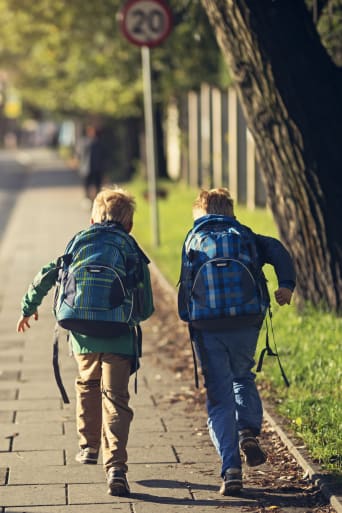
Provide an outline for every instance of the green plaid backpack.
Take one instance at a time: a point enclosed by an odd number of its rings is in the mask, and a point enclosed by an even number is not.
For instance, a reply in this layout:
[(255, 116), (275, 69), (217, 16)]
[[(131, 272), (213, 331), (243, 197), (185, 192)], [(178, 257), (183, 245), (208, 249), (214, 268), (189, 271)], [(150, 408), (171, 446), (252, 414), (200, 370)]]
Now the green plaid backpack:
[(139, 247), (133, 237), (126, 232), (119, 223), (95, 224), (79, 233), (71, 240), (59, 262), (60, 267), (54, 303), (54, 311), (58, 324), (66, 329), (90, 336), (109, 337), (124, 335), (139, 325), (140, 321), (146, 318), (144, 299), (143, 271), (142, 262), (150, 262), (146, 256)]

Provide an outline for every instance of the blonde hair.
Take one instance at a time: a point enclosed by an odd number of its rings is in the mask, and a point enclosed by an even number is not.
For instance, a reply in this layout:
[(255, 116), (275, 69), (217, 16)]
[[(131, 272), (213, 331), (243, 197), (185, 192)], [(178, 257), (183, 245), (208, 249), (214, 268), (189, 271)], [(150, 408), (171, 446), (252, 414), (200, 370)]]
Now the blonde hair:
[(134, 197), (124, 189), (114, 186), (114, 189), (104, 189), (98, 193), (94, 200), (92, 211), (92, 218), (95, 223), (102, 223), (107, 221), (111, 221), (121, 223), (125, 230), (129, 231), (132, 227), (134, 211), (136, 207), (136, 203)]
[(234, 212), (233, 199), (231, 198), (229, 190), (226, 188), (216, 188), (208, 190), (202, 189), (193, 204), (193, 215), (195, 219), (204, 215), (209, 214), (213, 214), (229, 216), (234, 216)]

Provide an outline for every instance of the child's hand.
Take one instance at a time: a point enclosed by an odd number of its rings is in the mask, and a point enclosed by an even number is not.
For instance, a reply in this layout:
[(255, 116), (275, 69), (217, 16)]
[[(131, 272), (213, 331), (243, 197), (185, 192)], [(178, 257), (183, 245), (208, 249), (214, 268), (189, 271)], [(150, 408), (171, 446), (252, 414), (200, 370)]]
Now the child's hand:
[[(29, 320), (31, 316), (26, 316), (26, 317), (22, 315), (18, 321), (16, 330), (18, 333), (23, 332), (25, 332), (26, 329), (30, 328)], [(37, 321), (38, 319), (38, 311), (36, 311), (33, 315), (35, 320)]]
[(292, 291), (289, 289), (284, 287), (280, 287), (279, 289), (275, 291), (274, 295), (276, 300), (278, 304), (282, 306), (285, 304), (290, 304), (292, 296)]

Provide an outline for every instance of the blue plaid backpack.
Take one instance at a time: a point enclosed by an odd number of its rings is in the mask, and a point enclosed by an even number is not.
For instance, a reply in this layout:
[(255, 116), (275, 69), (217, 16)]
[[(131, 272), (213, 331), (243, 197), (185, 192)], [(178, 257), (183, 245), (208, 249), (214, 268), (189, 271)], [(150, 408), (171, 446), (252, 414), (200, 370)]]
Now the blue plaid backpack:
[(182, 260), (182, 265), (178, 298), (178, 308), (181, 319), (189, 323), (192, 327), (202, 329), (215, 330), (248, 322), (262, 322), (269, 304), (269, 296), (267, 290), (266, 282), (262, 269), (258, 267), (258, 257), (254, 234), (250, 229), (242, 225), (233, 218), (219, 215), (207, 215), (188, 234), (183, 247)]
[(140, 321), (146, 318), (144, 299), (144, 293), (142, 261), (149, 262), (148, 258), (144, 254), (135, 241), (118, 223), (105, 223), (103, 224), (94, 224), (89, 228), (79, 233), (71, 240), (59, 262), (60, 268), (54, 303), (54, 311), (58, 324), (66, 329), (90, 336), (111, 337), (125, 334), (139, 325)]

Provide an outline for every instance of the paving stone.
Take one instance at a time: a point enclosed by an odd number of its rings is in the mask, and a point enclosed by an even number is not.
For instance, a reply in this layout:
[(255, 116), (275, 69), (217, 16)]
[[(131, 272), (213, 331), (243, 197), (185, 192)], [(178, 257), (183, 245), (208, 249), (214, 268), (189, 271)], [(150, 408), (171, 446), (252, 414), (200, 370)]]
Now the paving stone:
[(18, 466), (11, 470), (9, 477), (9, 485), (30, 484), (53, 484), (76, 483), (98, 483), (100, 484), (105, 482), (105, 474), (101, 464), (95, 465), (80, 465), (75, 463), (75, 465), (53, 465), (45, 466), (43, 473), (41, 467), (36, 464), (32, 465), (29, 472), (26, 466)]
[(22, 400), (31, 399), (29, 400), (36, 399), (49, 399), (53, 400), (60, 399), (60, 394), (55, 383), (47, 384), (46, 382), (44, 385), (40, 384), (28, 383), (24, 383), (20, 388), (18, 396), (18, 399)]
[(1, 453), (1, 465), (9, 467), (16, 467), (22, 465), (27, 469), (28, 477), (30, 474), (30, 468), (33, 466), (41, 466), (41, 468), (51, 465), (64, 465), (64, 457), (62, 451), (50, 450), (46, 451), (27, 451), (9, 452)]
[(184, 430), (184, 425), (188, 429), (194, 431), (207, 431), (206, 423), (202, 417), (195, 418), (193, 417), (189, 417), (185, 415), (181, 416), (177, 415), (173, 416), (169, 414), (167, 415), (162, 415), (162, 423), (166, 426), (167, 430), (171, 431)]
[(155, 432), (151, 433), (150, 431), (134, 431), (132, 430), (129, 437), (128, 446), (129, 448), (133, 448), (141, 446), (150, 444), (152, 439), (155, 445), (177, 445), (192, 445), (193, 442), (191, 434), (188, 432)]
[(7, 351), (4, 352), (0, 351), (1, 370), (8, 369), (16, 369), (19, 367), (18, 363), (22, 362), (22, 355), (20, 355), (16, 352), (13, 353), (15, 354), (10, 354), (9, 355)]
[(132, 422), (130, 432), (131, 434), (135, 432), (140, 432), (140, 431), (153, 433), (156, 432), (165, 432), (164, 426), (160, 417), (140, 417), (137, 411), (135, 417)]
[(14, 381), (1, 381), (0, 379), (0, 391), (6, 391), (10, 389), (14, 389), (18, 391), (18, 395), (19, 395), (20, 389), (20, 382), (16, 380)]
[(1, 370), (0, 368), (0, 381), (12, 381), (16, 382), (19, 378), (20, 376), (20, 372), (15, 370)]
[(79, 505), (83, 504), (87, 505), (94, 504), (101, 504), (124, 503), (129, 503), (132, 501), (128, 498), (120, 498), (109, 496), (107, 493), (107, 485), (104, 480), (101, 484), (72, 484), (68, 486), (68, 498), (69, 504), (74, 505), (78, 504)]
[(201, 447), (194, 447), (190, 445), (186, 446), (183, 446), (175, 444), (175, 450), (179, 459), (183, 463), (194, 463), (212, 461), (213, 459), (219, 462), (219, 458), (216, 454), (214, 447), (210, 445), (205, 445)]
[(45, 382), (50, 385), (50, 384), (54, 383), (53, 373), (52, 366), (50, 367), (46, 362), (46, 365), (39, 367), (40, 366), (35, 367), (31, 367), (27, 366), (26, 368), (22, 366), (21, 369), (21, 379), (24, 380), (31, 381), (34, 383), (38, 381), (41, 382)]
[(195, 502), (179, 503), (175, 500), (174, 503), (158, 503), (149, 502), (147, 507), (147, 504), (143, 502), (134, 504), (134, 512), (137, 513), (155, 513), (161, 513), (164, 509), (166, 513), (182, 513), (186, 512), (197, 513), (214, 513), (216, 510), (215, 505), (203, 506), (203, 504)]
[(0, 436), (17, 436), (26, 434), (27, 436), (31, 436), (38, 438), (42, 436), (50, 436), (59, 435), (63, 434), (63, 422), (29, 423), (30, 424), (22, 423), (16, 423), (4, 423), (0, 424)]
[(91, 500), (94, 504), (101, 503), (113, 502), (113, 500), (117, 502), (123, 502), (134, 503), (138, 501), (153, 501), (155, 497), (158, 499), (163, 498), (164, 502), (167, 501), (173, 502), (173, 500), (178, 501), (190, 502), (191, 500), (188, 490), (185, 488), (176, 488), (171, 490), (165, 489), (158, 489), (150, 488), (147, 492), (145, 487), (137, 483), (132, 484), (131, 495), (127, 498), (116, 498), (106, 495), (107, 486), (104, 482), (103, 486), (88, 484), (90, 485), (79, 484), (81, 485), (69, 485), (69, 500), (70, 504), (89, 504)]
[(0, 401), (0, 410), (5, 411), (9, 410), (14, 411), (20, 410), (21, 411), (38, 411), (42, 410), (46, 411), (51, 410), (59, 410), (60, 403), (58, 399), (53, 400), (49, 399), (50, 400), (44, 399), (36, 399), (33, 404), (31, 400), (27, 399), (17, 399), (19, 400), (7, 401)]
[(52, 449), (74, 448), (75, 452), (78, 446), (76, 436), (72, 439), (62, 434), (52, 436), (43, 434), (38, 436), (36, 433), (25, 430), (27, 431), (24, 431), (13, 439), (13, 443), (12, 450), (15, 451), (40, 450), (49, 449), (54, 448)]
[(132, 408), (136, 411), (140, 411), (141, 410), (146, 409), (146, 407), (151, 407), (155, 406), (155, 404), (153, 398), (149, 392), (142, 394), (138, 391), (138, 397), (135, 397), (131, 395), (130, 404)]
[(0, 486), (6, 484), (6, 482), (8, 474), (8, 468), (4, 467), (0, 467)]
[(0, 411), (0, 424), (4, 424), (13, 422), (15, 417), (15, 415), (14, 411)]
[[(5, 508), (5, 513), (14, 513), (16, 512), (21, 513), (66, 513), (66, 511), (69, 513), (133, 513), (129, 503), (118, 503), (114, 504), (110, 503), (106, 504), (101, 504), (97, 503), (95, 507), (94, 504), (86, 505), (41, 506), (25, 507), (25, 512), (23, 512), (23, 508), (12, 507), (9, 509)], [(146, 511), (143, 513), (147, 513)]]
[[(158, 464), (173, 463), (177, 461), (174, 452), (170, 446), (151, 445), (144, 447), (139, 447), (131, 448), (129, 452), (129, 464), (138, 463), (149, 463), (152, 465)], [(67, 465), (79, 465), (74, 460), (74, 454), (67, 456)]]
[(193, 490), (200, 489), (211, 490), (218, 490), (219, 482), (220, 479), (217, 475), (208, 477), (205, 472), (206, 466), (177, 463), (165, 464), (157, 466), (149, 464), (142, 465), (132, 464), (129, 467), (129, 478), (131, 482), (135, 482), (148, 488), (152, 487), (157, 488), (169, 489), (176, 488), (185, 488)]
[(16, 388), (13, 388), (9, 389), (0, 389), (0, 401), (10, 401), (16, 399), (18, 394), (18, 389)]
[(36, 424), (38, 420), (43, 423), (50, 422), (52, 423), (57, 422), (64, 422), (72, 419), (73, 420), (75, 416), (75, 413), (68, 410), (63, 410), (53, 409), (48, 411), (39, 411), (41, 410), (33, 411), (18, 411), (16, 418), (16, 422), (20, 424), (28, 424), (32, 423)]
[[(2, 506), (7, 507), (18, 506), (22, 507), (34, 505), (48, 506), (49, 505), (66, 505), (65, 485), (50, 485), (46, 486), (34, 485), (24, 485), (22, 486), (8, 486), (1, 488), (1, 502)], [(12, 509), (8, 511), (12, 511)]]
[(228, 498), (220, 495), (219, 492), (219, 481), (215, 489), (201, 490), (194, 490), (193, 493), (194, 499), (203, 503), (208, 502), (215, 502), (220, 504), (224, 503), (231, 506), (235, 504), (236, 506), (241, 507), (256, 507), (258, 503), (251, 497), (240, 495), (236, 497), (232, 496)]
[(2, 437), (0, 439), (0, 451), (2, 452), (6, 452), (11, 450), (11, 440), (10, 438)]
[(130, 451), (130, 463), (148, 463), (152, 464), (161, 463), (172, 463), (177, 461), (174, 453), (171, 447), (167, 446), (163, 446), (157, 445), (155, 446), (151, 445), (147, 447), (133, 448)]

